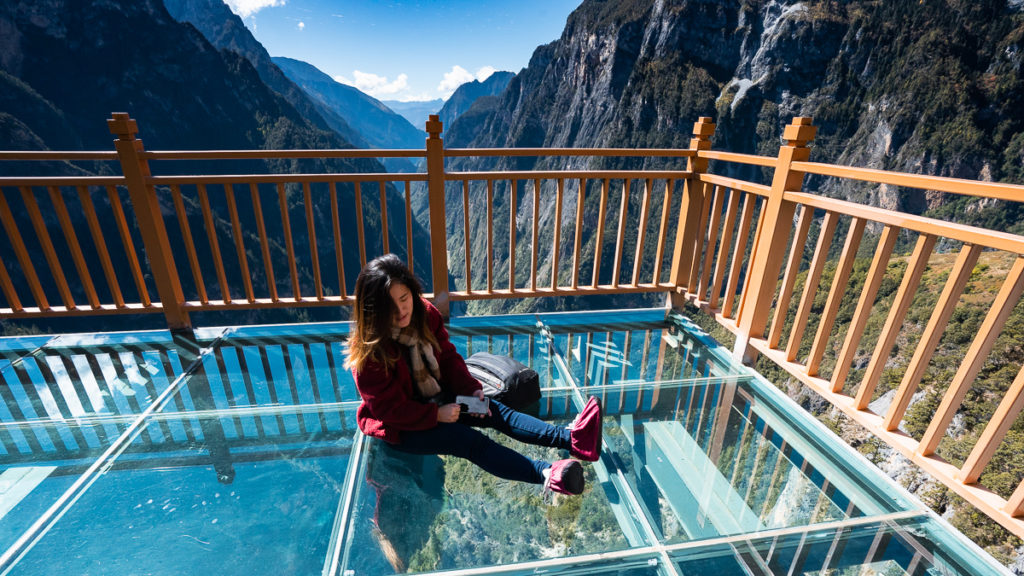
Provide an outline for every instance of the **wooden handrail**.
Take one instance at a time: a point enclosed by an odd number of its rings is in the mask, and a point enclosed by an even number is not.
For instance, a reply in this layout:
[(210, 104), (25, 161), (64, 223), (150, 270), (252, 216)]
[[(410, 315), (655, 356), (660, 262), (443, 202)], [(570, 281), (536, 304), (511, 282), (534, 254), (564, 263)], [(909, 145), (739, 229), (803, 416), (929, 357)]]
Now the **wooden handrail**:
[(694, 156), (694, 151), (687, 149), (646, 149), (624, 148), (595, 148), (591, 149), (583, 148), (467, 148), (463, 149), (452, 148), (445, 149), (444, 156), (449, 157), (521, 157), (544, 156), (615, 157), (667, 157), (686, 158)]
[(793, 168), (808, 173), (854, 180), (901, 186), (926, 190), (933, 190), (958, 194), (1018, 202), (1024, 199), (1024, 185), (1007, 184), (928, 175), (897, 172), (866, 168), (844, 166), (811, 162), (794, 162)]

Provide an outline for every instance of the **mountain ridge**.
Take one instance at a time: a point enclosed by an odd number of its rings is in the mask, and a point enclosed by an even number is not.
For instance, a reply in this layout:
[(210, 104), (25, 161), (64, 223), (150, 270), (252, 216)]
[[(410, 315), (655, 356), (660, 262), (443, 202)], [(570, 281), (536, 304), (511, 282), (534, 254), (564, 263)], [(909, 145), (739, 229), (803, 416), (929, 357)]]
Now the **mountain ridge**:
[(426, 132), (415, 127), (380, 101), (353, 87), (338, 82), (311, 64), (287, 57), (273, 57), (272, 61), (294, 82), (321, 105), (345, 118), (372, 148), (423, 148)]

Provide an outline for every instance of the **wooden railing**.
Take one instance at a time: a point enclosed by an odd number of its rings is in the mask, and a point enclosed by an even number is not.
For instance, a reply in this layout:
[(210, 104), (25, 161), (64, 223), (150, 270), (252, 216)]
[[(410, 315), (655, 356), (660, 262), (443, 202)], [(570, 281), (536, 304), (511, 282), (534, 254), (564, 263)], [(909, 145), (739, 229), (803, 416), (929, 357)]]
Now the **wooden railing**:
[[(359, 267), (374, 255), (395, 250), (432, 282), (430, 297), (447, 313), (449, 301), (645, 292), (666, 292), (676, 306), (694, 302), (736, 335), (735, 355), (749, 363), (762, 354), (1017, 535), (1024, 537), (1024, 483), (1006, 499), (977, 483), (1024, 404), (1024, 371), (1013, 381), (963, 466), (954, 466), (935, 453), (1024, 289), (1024, 237), (828, 198), (804, 189), (807, 175), (1015, 201), (1024, 198), (1024, 187), (808, 162), (815, 130), (809, 118), (796, 118), (785, 130), (778, 157), (766, 157), (710, 150), (715, 126), (708, 117), (698, 121), (688, 150), (587, 149), (445, 149), (436, 116), (428, 122), (425, 150), (193, 151), (148, 152), (135, 136), (138, 127), (125, 113), (108, 120), (117, 152), (0, 152), (0, 160), (119, 161), (122, 177), (0, 177), (0, 219), (11, 245), (0, 256), (17, 260), (16, 266), (0, 261), (1, 319), (162, 312), (171, 328), (189, 328), (191, 312), (353, 304), (350, 290)], [(1003, 251), (1017, 258), (921, 440), (900, 431), (907, 411), (982, 251)], [(149, 164), (185, 160), (350, 159), (399, 156), (425, 161), (426, 173), (358, 173), (202, 175), (153, 175)], [(939, 243), (963, 245), (888, 409), (878, 415), (869, 408), (932, 253)], [(447, 172), (448, 157), (637, 157), (687, 160), (679, 170), (576, 170)], [(851, 369), (900, 235), (916, 235), (915, 245), (864, 373), (851, 382)], [(857, 252), (866, 235), (879, 238), (860, 294), (847, 293)], [(770, 185), (727, 177), (709, 170), (711, 161), (770, 170)], [(830, 285), (822, 286), (836, 230), (847, 230)], [(845, 298), (856, 298), (856, 309), (845, 331), (836, 334), (837, 316)], [(819, 289), (828, 293), (815, 327), (808, 325)], [(802, 262), (813, 227), (815, 248), (804, 277)], [(430, 275), (415, 267), (429, 247)], [(461, 195), (461, 211), (446, 208), (451, 195)], [(240, 209), (250, 216), (256, 230), (244, 229)], [(235, 249), (234, 259), (221, 253), (223, 242)], [(71, 280), (66, 258), (70, 255), (78, 280)], [(611, 271), (601, 268), (612, 248)], [(596, 221), (589, 236), (582, 223)], [(36, 197), (46, 191), (48, 207)], [(366, 222), (377, 235), (368, 238)], [(809, 352), (800, 353), (809, 336)]]

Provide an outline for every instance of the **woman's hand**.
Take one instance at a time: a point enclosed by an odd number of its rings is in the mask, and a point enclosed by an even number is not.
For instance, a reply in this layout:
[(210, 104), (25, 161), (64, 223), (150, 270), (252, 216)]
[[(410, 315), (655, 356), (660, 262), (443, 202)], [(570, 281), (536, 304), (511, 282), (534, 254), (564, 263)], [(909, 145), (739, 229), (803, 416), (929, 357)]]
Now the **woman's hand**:
[(437, 418), (438, 422), (453, 423), (457, 421), (461, 412), (461, 405), (454, 403), (453, 403), (443, 405), (438, 408), (438, 414)]
[[(477, 389), (473, 395), (482, 401), (485, 401), (485, 395), (483, 389)], [(491, 414), (490, 406), (488, 402), (488, 410), (486, 416), (490, 416)], [(474, 416), (481, 418), (485, 416), (482, 414), (478, 414)]]

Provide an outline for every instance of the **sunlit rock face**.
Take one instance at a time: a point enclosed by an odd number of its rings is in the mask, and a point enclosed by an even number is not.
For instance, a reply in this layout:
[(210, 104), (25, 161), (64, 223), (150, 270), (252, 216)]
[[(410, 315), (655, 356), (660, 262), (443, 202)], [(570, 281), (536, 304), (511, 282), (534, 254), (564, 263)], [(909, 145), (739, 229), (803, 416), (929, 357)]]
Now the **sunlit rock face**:
[[(813, 144), (812, 160), (977, 179), (988, 164), (988, 176), (997, 181), (1024, 181), (1024, 119), (1016, 111), (1023, 102), (1018, 33), (1024, 21), (1019, 2), (930, 6), (918, 2), (742, 1), (731, 0), (675, 1), (640, 0), (632, 2), (584, 2), (569, 18), (561, 39), (537, 49), (529, 66), (512, 80), (497, 104), (485, 101), (486, 113), (466, 115), (475, 130), (461, 130), (456, 121), (450, 145), (508, 146), (653, 147), (688, 145), (694, 120), (709, 115), (718, 123), (713, 147), (731, 151), (776, 155), (783, 127), (795, 116), (811, 116), (820, 130)], [(807, 184), (821, 193), (918, 213), (943, 203), (916, 193), (879, 190), (873, 185), (843, 184), (812, 178)], [(763, 178), (760, 170), (734, 168), (736, 177)], [(558, 158), (540, 164), (574, 166), (585, 160)], [(518, 158), (515, 167), (522, 168), (538, 161)]]

